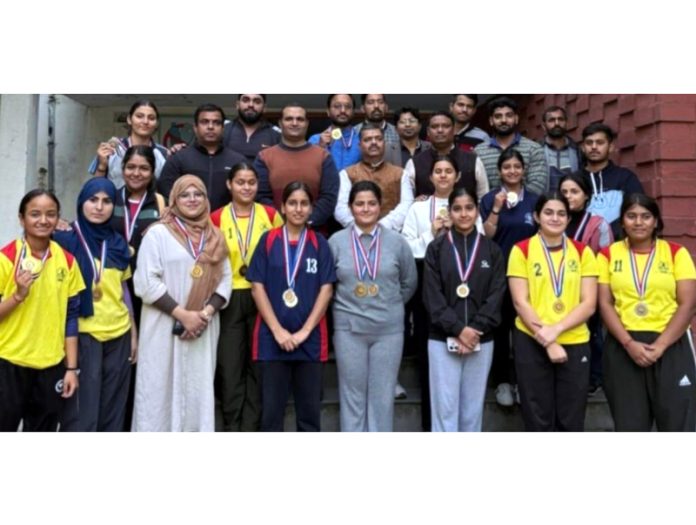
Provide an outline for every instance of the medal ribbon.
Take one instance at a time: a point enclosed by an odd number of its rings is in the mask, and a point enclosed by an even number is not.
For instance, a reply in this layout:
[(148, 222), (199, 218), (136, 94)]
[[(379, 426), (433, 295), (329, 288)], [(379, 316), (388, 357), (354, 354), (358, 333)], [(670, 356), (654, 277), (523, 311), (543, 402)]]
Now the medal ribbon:
[(656, 245), (653, 245), (644, 269), (643, 275), (639, 276), (637, 261), (634, 252), (629, 248), (631, 269), (634, 285), (637, 291), (640, 300), (643, 300), (646, 292), (648, 276), (656, 254)]
[(193, 245), (191, 238), (186, 229), (184, 224), (180, 220), (178, 217), (174, 217), (175, 222), (177, 226), (180, 231), (186, 238), (190, 253), (196, 262), (197, 262), (200, 256), (203, 251), (205, 244), (205, 236), (202, 232), (198, 248)]
[(303, 228), (298, 241), (294, 256), (291, 261), (289, 245), (289, 236), (285, 225), (282, 230), (284, 260), (284, 264), (287, 284), (290, 289), (294, 290), (296, 277), (299, 269), (301, 259), (305, 249), (307, 233), (307, 229)]
[(576, 241), (580, 241), (581, 238), (584, 232), (584, 230), (591, 215), (589, 212), (585, 212), (585, 213), (574, 235), (573, 234), (573, 239)]
[[(366, 274), (369, 274), (372, 281), (376, 280), (379, 266), (381, 251), (381, 228), (379, 227), (374, 235), (366, 253), (359, 237), (356, 232), (355, 226), (351, 231), (353, 241), (352, 245), (355, 270), (359, 280), (364, 282)], [(370, 260), (374, 260), (374, 264), (371, 264)]]
[(95, 286), (100, 283), (105, 266), (107, 249), (107, 242), (103, 241), (101, 246), (100, 263), (99, 271), (97, 271), (97, 266), (93, 255), (80, 228), (78, 221), (75, 221), (73, 224), (82, 245), (89, 257), (90, 264), (93, 272), (93, 282)]
[(246, 238), (243, 242), (240, 230), (238, 225), (236, 213), (234, 209), (234, 205), (230, 203), (230, 214), (235, 227), (238, 244), (243, 264), (248, 265), (247, 256), (251, 242), (251, 239), (255, 217), (255, 205), (252, 205), (251, 214), (250, 212), (247, 230)]
[(354, 128), (351, 127), (351, 131), (350, 136), (347, 143), (346, 144), (345, 136), (342, 132), (341, 140), (343, 145), (345, 149), (349, 149), (351, 148), (354, 136)]
[(125, 186), (122, 190), (122, 198), (124, 205), (124, 221), (126, 237), (127, 242), (130, 243), (135, 227), (137, 219), (142, 209), (147, 198), (147, 191), (139, 203), (135, 213), (132, 219), (129, 214), (130, 208), (129, 203), (126, 199), (126, 190)]
[(543, 238), (539, 235), (547, 264), (551, 276), (554, 293), (557, 299), (561, 297), (563, 289), (565, 269), (565, 262), (567, 250), (567, 240), (565, 235), (563, 236), (562, 247), (562, 257), (559, 266), (558, 274), (556, 273), (553, 261), (551, 256), (550, 251)]
[[(456, 266), (460, 279), (462, 283), (467, 283), (474, 267), (474, 262), (479, 252), (480, 246), (481, 235), (477, 232), (471, 256), (466, 258), (466, 259), (463, 265), (462, 262), (461, 257), (455, 244), (451, 230), (446, 234), (452, 247)], [(467, 241), (465, 237), (464, 241), (466, 246)]]

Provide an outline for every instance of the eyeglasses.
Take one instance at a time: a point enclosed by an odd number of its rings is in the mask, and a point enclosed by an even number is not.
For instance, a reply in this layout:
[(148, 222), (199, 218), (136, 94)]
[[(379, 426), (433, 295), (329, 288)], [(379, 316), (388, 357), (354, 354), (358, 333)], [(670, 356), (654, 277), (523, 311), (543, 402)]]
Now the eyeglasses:
[(398, 122), (398, 124), (405, 125), (413, 125), (418, 123), (419, 122), (417, 119), (413, 118), (409, 118), (405, 119), (400, 119)]
[(180, 194), (177, 198), (177, 199), (182, 200), (201, 200), (205, 198), (205, 194), (200, 192), (187, 192)]

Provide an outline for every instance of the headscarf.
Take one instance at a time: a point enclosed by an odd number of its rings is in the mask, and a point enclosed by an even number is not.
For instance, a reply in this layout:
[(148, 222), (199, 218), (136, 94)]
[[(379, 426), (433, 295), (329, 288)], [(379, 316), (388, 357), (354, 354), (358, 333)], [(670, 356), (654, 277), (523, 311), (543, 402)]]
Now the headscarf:
[[(107, 246), (105, 268), (113, 268), (123, 271), (127, 270), (130, 260), (130, 255), (125, 239), (110, 226), (110, 216), (103, 224), (96, 224), (88, 221), (84, 215), (83, 208), (84, 203), (97, 194), (104, 191), (115, 205), (116, 197), (116, 189), (114, 185), (108, 178), (94, 177), (87, 181), (83, 186), (78, 196), (77, 205), (77, 223), (93, 256), (100, 259), (102, 243), (106, 240)], [(86, 287), (80, 294), (80, 317), (90, 317), (94, 315), (92, 288), (94, 276), (92, 268), (92, 262), (80, 239), (73, 223), (73, 230), (65, 232), (55, 232), (54, 238), (77, 259)]]
[[(194, 246), (198, 246), (202, 235), (205, 237), (205, 245), (197, 263), (204, 270), (200, 278), (194, 279), (185, 308), (189, 310), (201, 310), (217, 288), (222, 279), (224, 262), (228, 256), (228, 248), (221, 233), (212, 223), (210, 219), (210, 206), (205, 185), (199, 178), (193, 175), (184, 175), (175, 181), (169, 197), (169, 206), (163, 213), (160, 223), (164, 224), (177, 241), (189, 250), (187, 238), (182, 234), (174, 219), (177, 218), (184, 224)], [(206, 196), (200, 204), (198, 216), (189, 219), (178, 209), (177, 198), (191, 186)]]

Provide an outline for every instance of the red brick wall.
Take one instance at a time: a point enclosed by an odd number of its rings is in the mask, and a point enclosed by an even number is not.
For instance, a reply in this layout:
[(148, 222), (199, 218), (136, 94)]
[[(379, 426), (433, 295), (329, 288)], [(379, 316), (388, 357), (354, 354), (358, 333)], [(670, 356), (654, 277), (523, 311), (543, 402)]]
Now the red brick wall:
[(562, 95), (539, 94), (513, 97), (521, 104), (520, 127), (528, 137), (537, 140), (544, 136), (540, 124), (544, 109), (552, 104), (566, 107), (569, 118), (569, 130), (572, 138), (579, 140), (582, 129), (588, 124), (601, 121), (610, 126), (618, 133), (613, 161), (636, 172), (648, 194), (658, 198), (665, 221), (665, 237), (685, 244), (692, 254), (696, 253), (696, 95), (641, 95), (619, 94), (587, 95)]

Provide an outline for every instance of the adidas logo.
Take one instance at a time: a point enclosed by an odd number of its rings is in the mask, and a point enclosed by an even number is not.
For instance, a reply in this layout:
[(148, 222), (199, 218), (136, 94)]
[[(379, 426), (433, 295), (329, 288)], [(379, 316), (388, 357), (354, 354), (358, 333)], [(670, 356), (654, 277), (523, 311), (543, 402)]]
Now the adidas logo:
[(489, 269), (490, 267), (490, 266), (487, 260), (482, 260), (481, 263), (481, 268), (485, 269)]
[(588, 362), (588, 358), (585, 356), (583, 356), (581, 360), (581, 363), (586, 363)]
[(680, 387), (684, 387), (691, 386), (691, 383), (687, 375), (686, 375), (680, 380), (679, 385)]

